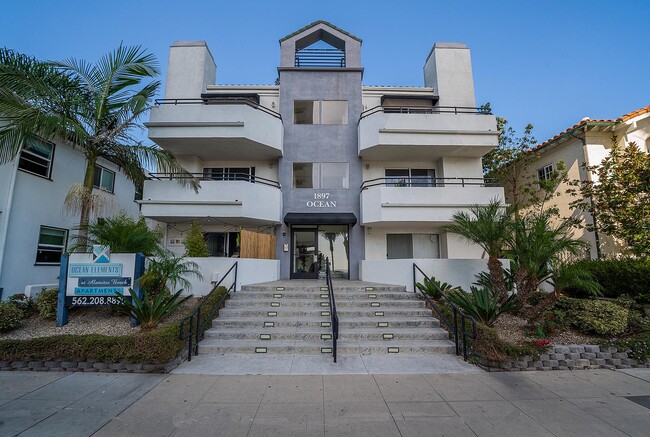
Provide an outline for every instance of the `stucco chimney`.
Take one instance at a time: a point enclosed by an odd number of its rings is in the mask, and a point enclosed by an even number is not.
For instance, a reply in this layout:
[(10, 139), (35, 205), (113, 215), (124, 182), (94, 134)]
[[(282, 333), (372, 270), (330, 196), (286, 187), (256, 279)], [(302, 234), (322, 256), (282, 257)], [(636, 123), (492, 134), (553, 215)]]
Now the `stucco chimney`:
[(425, 63), (424, 70), (425, 86), (434, 88), (434, 93), (439, 95), (439, 106), (468, 107), (476, 107), (470, 52), (469, 48), (463, 43), (435, 43)]
[(205, 41), (177, 41), (172, 44), (170, 51), (165, 92), (165, 98), (200, 98), (201, 94), (206, 92), (206, 85), (216, 84), (216, 65), (209, 49)]

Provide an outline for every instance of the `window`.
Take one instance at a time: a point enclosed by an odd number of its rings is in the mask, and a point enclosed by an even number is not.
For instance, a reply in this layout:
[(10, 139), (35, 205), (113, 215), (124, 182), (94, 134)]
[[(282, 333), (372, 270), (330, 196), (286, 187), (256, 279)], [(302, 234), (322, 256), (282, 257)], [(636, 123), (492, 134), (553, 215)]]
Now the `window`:
[(537, 170), (538, 180), (541, 181), (549, 180), (553, 172), (553, 166), (554, 165), (550, 164), (542, 168)]
[(49, 143), (39, 142), (21, 151), (18, 168), (27, 172), (32, 173), (47, 178), (51, 177), (51, 170), (54, 152), (54, 145)]
[(387, 259), (430, 259), (439, 258), (439, 239), (437, 234), (387, 234)]
[(407, 187), (407, 186), (414, 187), (430, 187), (435, 186), (435, 170), (431, 169), (385, 169), (386, 186)]
[(344, 125), (348, 124), (348, 102), (343, 100), (325, 100), (321, 101), (317, 100), (296, 100), (294, 103), (294, 124), (313, 124), (336, 125)]
[(235, 168), (237, 167), (228, 168), (221, 167), (217, 168), (204, 168), (203, 173), (204, 177), (219, 181), (228, 180), (254, 181), (255, 171), (255, 167)]
[(112, 171), (100, 166), (96, 165), (95, 167), (93, 187), (112, 193), (114, 192), (115, 172)]
[(219, 257), (228, 257), (239, 256), (240, 249), (238, 240), (239, 232), (208, 232), (204, 234), (210, 256)]
[(293, 188), (330, 189), (349, 189), (349, 163), (293, 163)]
[(68, 231), (64, 229), (49, 227), (45, 226), (41, 226), (39, 235), (36, 259), (36, 264), (53, 265), (60, 264), (61, 257), (65, 249), (67, 240), (67, 235)]

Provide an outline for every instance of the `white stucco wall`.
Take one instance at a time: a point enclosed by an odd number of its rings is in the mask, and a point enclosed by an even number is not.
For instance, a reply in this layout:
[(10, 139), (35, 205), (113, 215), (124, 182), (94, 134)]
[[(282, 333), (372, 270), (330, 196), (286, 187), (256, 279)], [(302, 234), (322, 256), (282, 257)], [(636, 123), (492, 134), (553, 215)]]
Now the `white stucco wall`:
[[(200, 280), (196, 278), (188, 278), (192, 285), (191, 290), (185, 290), (185, 294), (192, 294), (196, 296), (201, 296), (209, 293), (212, 289), (215, 283), (222, 279), (227, 272), (236, 262), (238, 263), (237, 282), (237, 290), (240, 290), (242, 285), (279, 280), (280, 275), (280, 260), (245, 259), (208, 257), (206, 258), (188, 258), (186, 259), (197, 263), (204, 278)], [(232, 272), (224, 281), (222, 285), (229, 286), (233, 280)]]
[[(85, 169), (85, 159), (80, 153), (62, 145), (56, 145), (51, 174), (51, 180), (21, 171), (17, 171), (10, 215), (8, 219), (7, 238), (0, 274), (0, 286), (3, 290), (3, 299), (10, 295), (23, 292), (28, 284), (49, 284), (58, 282), (59, 265), (35, 265), (40, 225), (64, 229), (68, 230), (68, 243), (70, 245), (74, 227), (78, 225), (79, 219), (78, 214), (71, 215), (64, 206), (64, 200), (71, 185), (83, 181)], [(105, 210), (100, 216), (112, 216), (122, 209), (132, 216), (138, 216), (139, 207), (134, 201), (135, 190), (133, 186), (119, 171), (116, 165), (102, 160), (99, 164), (116, 172), (114, 194), (105, 194), (112, 202), (112, 207)], [(7, 164), (1, 167), (0, 176), (12, 164)], [(2, 190), (9, 189), (3, 185)]]

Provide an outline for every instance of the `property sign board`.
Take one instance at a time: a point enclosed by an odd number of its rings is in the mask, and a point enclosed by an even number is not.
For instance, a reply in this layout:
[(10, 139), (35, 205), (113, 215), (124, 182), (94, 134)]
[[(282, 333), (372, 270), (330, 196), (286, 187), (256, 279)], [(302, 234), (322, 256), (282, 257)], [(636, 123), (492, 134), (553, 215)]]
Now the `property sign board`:
[(62, 257), (59, 293), (59, 305), (57, 313), (57, 326), (64, 326), (67, 322), (67, 308), (74, 306), (105, 306), (118, 303), (115, 295), (119, 294), (129, 297), (129, 287), (139, 292), (136, 281), (142, 273), (144, 266), (144, 257), (140, 254), (111, 254), (108, 246), (94, 245), (92, 253), (73, 253)]

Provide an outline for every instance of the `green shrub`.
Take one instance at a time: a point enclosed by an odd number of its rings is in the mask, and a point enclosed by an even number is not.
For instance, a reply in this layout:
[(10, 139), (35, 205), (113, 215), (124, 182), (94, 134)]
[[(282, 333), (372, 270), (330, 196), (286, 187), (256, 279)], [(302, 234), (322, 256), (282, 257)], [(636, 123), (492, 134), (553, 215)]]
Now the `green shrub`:
[(37, 310), (36, 309), (34, 300), (30, 297), (22, 293), (18, 293), (20, 294), (15, 294), (9, 297), (8, 301), (12, 303), (22, 311), (25, 317), (28, 317)]
[(477, 336), (476, 340), (472, 341), (472, 347), (474, 354), (489, 361), (502, 362), (508, 359), (514, 359), (525, 356), (537, 357), (548, 350), (549, 346), (548, 342), (543, 340), (542, 341), (536, 340), (519, 344), (511, 343), (500, 338), (495, 330), (483, 324), (477, 324)]
[(531, 335), (539, 339), (546, 339), (567, 329), (566, 318), (566, 314), (564, 311), (554, 308), (554, 309), (543, 312), (537, 320), (531, 321), (532, 327)]
[(185, 256), (190, 257), (206, 257), (210, 256), (207, 244), (204, 237), (198, 220), (194, 219), (192, 223), (190, 230), (184, 242), (185, 252)]
[(455, 291), (460, 291), (460, 288), (451, 285), (445, 282), (443, 283), (437, 280), (433, 277), (429, 278), (425, 277), (422, 283), (416, 283), (416, 287), (421, 291), (425, 293), (434, 299), (440, 299), (440, 291), (446, 294)]
[(17, 305), (12, 302), (0, 302), (0, 332), (8, 331), (14, 329), (18, 327), (22, 324), (24, 317), (24, 313)]
[(502, 313), (514, 310), (516, 303), (516, 295), (510, 295), (503, 302), (499, 302), (499, 294), (484, 287), (478, 288), (471, 285), (469, 293), (459, 291), (453, 292), (448, 295), (449, 299), (461, 309), (465, 313), (475, 318), (477, 322), (480, 322), (488, 326), (492, 326), (499, 316)]
[[(591, 273), (591, 274), (602, 287), (603, 296), (610, 298), (616, 298), (622, 294), (626, 294), (634, 298), (637, 302), (650, 304), (650, 258), (641, 259), (624, 258), (622, 259), (598, 260), (583, 260), (576, 263), (576, 266)], [(573, 286), (566, 289), (569, 294), (577, 297), (586, 296), (585, 291), (577, 287)]]
[(630, 358), (638, 360), (642, 363), (645, 363), (650, 357), (650, 332), (644, 332), (631, 338), (615, 338), (601, 343), (603, 346), (614, 347), (620, 352), (626, 352)]
[(192, 297), (191, 295), (181, 298), (182, 290), (178, 290), (174, 295), (168, 295), (161, 293), (154, 297), (150, 297), (145, 290), (141, 300), (131, 287), (129, 289), (130, 299), (121, 295), (115, 296), (119, 303), (112, 306), (115, 309), (128, 315), (132, 315), (143, 329), (150, 329), (156, 326), (166, 317), (173, 312), (185, 302)]
[(566, 320), (574, 327), (583, 332), (589, 332), (604, 335), (620, 335), (627, 329), (629, 317), (629, 309), (620, 306), (613, 302), (602, 300), (590, 300), (562, 297), (556, 302), (555, 307), (566, 312)]
[[(172, 360), (180, 354), (184, 347), (186, 342), (179, 339), (179, 322), (160, 326), (151, 330), (139, 331), (133, 334), (122, 336), (108, 336), (96, 334), (80, 335), (65, 335), (25, 340), (0, 340), (0, 361), (31, 360), (47, 360), (59, 358), (64, 358), (68, 360), (143, 363), (164, 363)], [(205, 301), (202, 308), (202, 323), (206, 322), (212, 310), (226, 291), (225, 287), (220, 287), (214, 294)], [(190, 308), (187, 313), (191, 313), (195, 308)]]
[(57, 314), (58, 296), (58, 288), (44, 290), (37, 296), (36, 301), (36, 305), (38, 312), (40, 316), (49, 319), (55, 319)]

